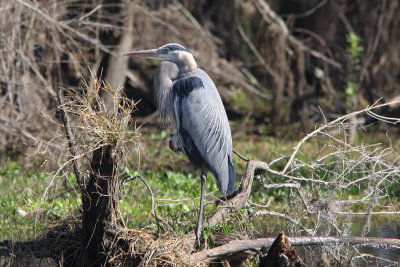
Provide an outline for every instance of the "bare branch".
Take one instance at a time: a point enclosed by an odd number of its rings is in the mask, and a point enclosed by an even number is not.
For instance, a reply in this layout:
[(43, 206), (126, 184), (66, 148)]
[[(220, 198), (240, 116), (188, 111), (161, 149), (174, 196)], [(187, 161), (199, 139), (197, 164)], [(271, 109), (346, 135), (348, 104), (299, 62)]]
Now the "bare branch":
[(50, 23), (58, 27), (73, 33), (81, 38), (86, 41), (94, 45), (99, 48), (103, 51), (107, 53), (112, 54), (113, 53), (98, 40), (90, 37), (71, 27), (61, 22), (57, 21), (48, 15), (38, 8), (23, 0), (15, 0), (19, 3), (30, 9), (38, 14)]
[(69, 117), (64, 108), (65, 104), (64, 100), (63, 95), (64, 90), (60, 87), (57, 93), (57, 99), (59, 106), (59, 110), (61, 113), (64, 126), (65, 133), (67, 138), (70, 151), (72, 157), (72, 161), (76, 177), (77, 183), (81, 191), (81, 192), (85, 192), (86, 188), (86, 185), (84, 176), (82, 175), (80, 165), (78, 160), (77, 159), (78, 152), (76, 147), (75, 136), (75, 135), (70, 125), (70, 122)]
[[(393, 102), (389, 102), (391, 103), (387, 103), (378, 105), (375, 104), (362, 110), (353, 112), (354, 113), (347, 114), (340, 117), (318, 128), (312, 132), (308, 134), (293, 148), (294, 150), (289, 160), (284, 168), (281, 173), (281, 174), (285, 174), (292, 162), (301, 146), (309, 139), (327, 128), (332, 126), (340, 122), (348, 120), (350, 118), (365, 112), (385, 106), (387, 106), (393, 104)], [(397, 103), (398, 101), (394, 102)]]

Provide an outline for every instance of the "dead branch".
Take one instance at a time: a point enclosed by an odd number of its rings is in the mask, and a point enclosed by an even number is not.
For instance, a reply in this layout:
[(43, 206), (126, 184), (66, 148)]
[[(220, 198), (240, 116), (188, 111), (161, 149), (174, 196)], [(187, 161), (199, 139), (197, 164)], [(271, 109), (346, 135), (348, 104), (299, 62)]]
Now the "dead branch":
[(270, 75), (274, 77), (274, 79), (278, 79), (278, 74), (271, 68), (263, 57), (255, 46), (251, 41), (244, 31), (239, 22), (236, 20), (235, 22), (239, 32), (243, 39), (252, 51), (255, 56), (260, 63)]
[(255, 171), (261, 168), (260, 162), (249, 160), (246, 167), (246, 172), (239, 187), (237, 191), (233, 194), (234, 196), (221, 206), (213, 216), (206, 222), (209, 227), (213, 227), (219, 223), (223, 221), (223, 217), (227, 216), (231, 209), (234, 208), (238, 209), (242, 208), (246, 204), (250, 194)]
[[(378, 105), (375, 104), (360, 111), (356, 111), (352, 113), (344, 115), (320, 127), (308, 134), (293, 148), (294, 150), (289, 160), (282, 171), (281, 174), (285, 174), (291, 164), (297, 153), (299, 149), (306, 141), (320, 132), (321, 132), (327, 128), (332, 126), (342, 121), (345, 121), (362, 113), (368, 112), (374, 109), (377, 109), (386, 106), (394, 104), (395, 103), (387, 103)], [(395, 120), (399, 122), (399, 119)]]
[(313, 231), (309, 229), (308, 229), (300, 223), (300, 220), (298, 220), (298, 221), (291, 217), (285, 214), (276, 212), (275, 211), (261, 210), (262, 211), (258, 211), (253, 214), (255, 216), (262, 216), (266, 215), (271, 216), (282, 218), (295, 225), (302, 229), (304, 231), (311, 235), (313, 234)]
[[(213, 227), (224, 220), (222, 219), (229, 214), (232, 208), (240, 209), (246, 204), (249, 197), (254, 176), (254, 172), (261, 167), (260, 162), (256, 161), (249, 160), (247, 164), (245, 176), (243, 178), (240, 186), (236, 192), (229, 196), (229, 200), (224, 203), (211, 218), (207, 220), (205, 224), (209, 227)], [(185, 250), (189, 252), (194, 250), (195, 240), (196, 238), (194, 230), (187, 236), (185, 246), (186, 246)]]
[(85, 178), (84, 177), (81, 172), (81, 168), (80, 164), (78, 160), (78, 153), (75, 140), (75, 135), (70, 125), (70, 120), (68, 115), (65, 110), (65, 102), (63, 96), (63, 94), (64, 90), (60, 87), (57, 93), (57, 99), (59, 106), (59, 110), (61, 114), (65, 132), (67, 139), (70, 151), (70, 153), (72, 157), (72, 162), (77, 182), (80, 188), (81, 192), (85, 192), (86, 188)]
[(37, 143), (37, 139), (30, 133), (28, 132), (24, 129), (12, 121), (11, 121), (6, 118), (4, 118), (0, 116), (0, 121), (2, 121), (18, 131), (20, 133), (27, 139), (36, 144)]
[[(374, 248), (393, 249), (400, 250), (400, 240), (398, 239), (368, 237), (289, 237), (289, 240), (292, 246), (354, 246), (368, 248)], [(275, 238), (259, 238), (261, 239), (249, 240), (243, 240), (231, 241), (230, 243), (215, 248), (194, 253), (190, 257), (190, 262), (207, 261), (215, 259), (227, 257), (231, 255), (249, 250), (258, 252), (267, 250), (275, 240)]]
[(17, 2), (21, 4), (35, 12), (45, 19), (45, 20), (54, 25), (61, 30), (61, 29), (66, 30), (73, 33), (77, 36), (78, 36), (84, 40), (94, 45), (98, 48), (107, 53), (112, 54), (112, 51), (111, 51), (101, 43), (98, 39), (94, 39), (69, 26), (62, 22), (57, 21), (48, 15), (38, 8), (23, 0), (17, 0)]
[(305, 51), (309, 53), (315, 57), (322, 60), (327, 63), (335, 67), (340, 68), (343, 66), (340, 63), (332, 59), (327, 57), (319, 52), (306, 46), (300, 41), (291, 34), (285, 23), (270, 7), (264, 0), (252, 0), (266, 22), (274, 22), (280, 27), (280, 31), (282, 35), (295, 45), (302, 48)]

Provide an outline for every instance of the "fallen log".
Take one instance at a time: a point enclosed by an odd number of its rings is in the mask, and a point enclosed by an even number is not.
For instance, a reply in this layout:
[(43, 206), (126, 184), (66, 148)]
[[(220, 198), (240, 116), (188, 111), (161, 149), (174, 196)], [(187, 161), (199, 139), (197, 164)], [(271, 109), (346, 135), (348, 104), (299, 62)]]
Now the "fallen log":
[[(368, 237), (349, 237), (351, 236), (343, 237), (339, 236), (317, 237), (307, 237), (302, 236), (298, 237), (289, 237), (289, 241), (292, 246), (354, 246), (368, 248), (395, 249), (400, 251), (400, 239), (399, 239)], [(248, 240), (242, 240), (232, 241), (225, 245), (194, 253), (190, 257), (190, 262), (207, 261), (228, 257), (237, 253), (241, 253), (249, 250), (257, 252), (267, 251), (267, 249), (271, 246), (275, 239), (276, 238), (258, 238), (260, 239)]]

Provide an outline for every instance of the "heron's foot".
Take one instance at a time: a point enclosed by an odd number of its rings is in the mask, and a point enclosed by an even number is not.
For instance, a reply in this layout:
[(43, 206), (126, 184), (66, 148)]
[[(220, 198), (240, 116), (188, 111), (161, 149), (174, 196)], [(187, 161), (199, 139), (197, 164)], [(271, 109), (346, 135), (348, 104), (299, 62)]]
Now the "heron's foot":
[(177, 138), (176, 134), (170, 134), (169, 141), (169, 146), (172, 151), (178, 154), (180, 154), (178, 153), (182, 151), (181, 150), (178, 144), (178, 136)]

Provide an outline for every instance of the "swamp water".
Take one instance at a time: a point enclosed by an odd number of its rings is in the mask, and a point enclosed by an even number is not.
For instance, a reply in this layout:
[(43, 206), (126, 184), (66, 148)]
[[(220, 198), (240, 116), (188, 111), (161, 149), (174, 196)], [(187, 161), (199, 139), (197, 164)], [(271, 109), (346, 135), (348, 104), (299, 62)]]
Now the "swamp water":
[[(365, 248), (356, 248), (347, 249), (348, 255), (353, 256), (352, 264), (348, 263), (341, 263), (337, 262), (337, 266), (367, 266), (387, 266), (400, 267), (400, 249)], [(369, 231), (366, 237), (393, 238), (400, 239), (400, 216), (372, 216)], [(260, 230), (258, 237), (276, 237), (282, 231), (289, 233), (286, 222), (284, 219), (267, 216), (259, 218), (257, 223), (259, 224)], [(304, 261), (309, 266), (316, 266), (320, 263), (322, 256), (322, 247), (312, 246), (306, 247), (294, 247)], [(360, 236), (364, 226), (364, 216), (354, 216), (350, 221), (350, 236)], [(367, 256), (367, 254), (371, 255), (374, 257)], [(360, 255), (365, 255), (361, 257)]]

